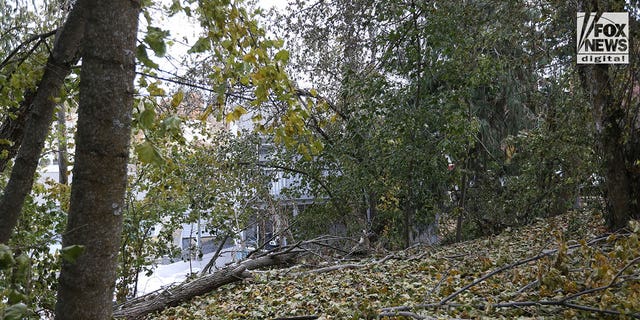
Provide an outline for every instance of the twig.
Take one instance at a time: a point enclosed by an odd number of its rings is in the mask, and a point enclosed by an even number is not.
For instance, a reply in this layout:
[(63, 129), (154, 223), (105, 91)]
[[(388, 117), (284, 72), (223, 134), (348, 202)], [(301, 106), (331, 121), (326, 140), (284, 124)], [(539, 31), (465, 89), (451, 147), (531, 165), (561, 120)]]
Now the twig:
[(383, 312), (378, 315), (378, 319), (381, 319), (385, 317), (395, 317), (400, 316), (407, 317), (415, 319), (437, 319), (435, 318), (422, 316), (412, 312), (406, 311), (399, 311), (397, 312)]
[(325, 247), (333, 250), (337, 252), (340, 252), (344, 254), (348, 254), (349, 252), (340, 248), (331, 245), (326, 243), (324, 243), (317, 241), (307, 241), (309, 242), (305, 242), (305, 244), (313, 244), (319, 246)]
[(203, 275), (210, 272), (216, 264), (216, 261), (220, 255), (224, 245), (230, 237), (232, 235), (229, 233), (225, 233), (224, 237), (218, 247), (216, 251), (210, 260), (205, 266), (200, 273), (200, 275)]
[(538, 281), (537, 279), (533, 281), (524, 286), (515, 292), (517, 294), (521, 294), (530, 288), (535, 286), (539, 284), (539, 279)]
[(411, 261), (422, 260), (425, 256), (430, 254), (432, 252), (428, 251), (421, 254), (412, 256), (406, 259), (407, 261)]

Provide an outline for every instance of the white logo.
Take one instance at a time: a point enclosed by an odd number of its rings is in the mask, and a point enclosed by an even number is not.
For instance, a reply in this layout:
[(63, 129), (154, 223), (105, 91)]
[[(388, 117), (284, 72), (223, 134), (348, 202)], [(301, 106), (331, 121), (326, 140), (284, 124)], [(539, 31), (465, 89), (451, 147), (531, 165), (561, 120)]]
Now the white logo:
[(629, 64), (629, 20), (627, 12), (606, 12), (599, 15), (595, 13), (585, 12), (577, 12), (577, 64)]

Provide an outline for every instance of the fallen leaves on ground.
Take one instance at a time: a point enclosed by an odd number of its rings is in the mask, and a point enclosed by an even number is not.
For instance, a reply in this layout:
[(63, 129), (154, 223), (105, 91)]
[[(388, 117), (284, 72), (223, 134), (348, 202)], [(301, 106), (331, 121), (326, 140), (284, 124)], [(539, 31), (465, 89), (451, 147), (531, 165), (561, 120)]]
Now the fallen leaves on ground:
[(254, 272), (254, 279), (225, 286), (207, 295), (149, 317), (149, 319), (268, 319), (315, 315), (320, 319), (371, 319), (524, 318), (567, 319), (640, 318), (640, 223), (632, 221), (629, 232), (605, 236), (601, 215), (583, 211), (543, 220), (533, 225), (517, 229), (508, 229), (496, 236), (440, 247), (416, 247), (403, 251), (359, 261), (341, 262), (352, 266), (327, 272), (313, 273), (302, 267)]

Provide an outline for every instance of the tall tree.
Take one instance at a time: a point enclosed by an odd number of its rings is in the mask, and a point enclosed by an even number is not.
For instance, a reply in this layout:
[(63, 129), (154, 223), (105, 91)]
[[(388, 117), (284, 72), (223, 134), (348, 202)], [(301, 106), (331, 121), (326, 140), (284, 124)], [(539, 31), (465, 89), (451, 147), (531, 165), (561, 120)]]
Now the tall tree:
[[(578, 67), (583, 87), (592, 104), (595, 125), (598, 133), (600, 148), (603, 158), (606, 194), (606, 210), (605, 219), (609, 229), (616, 230), (625, 227), (630, 219), (640, 217), (640, 159), (640, 140), (639, 135), (640, 125), (637, 120), (640, 115), (638, 107), (638, 60), (632, 58), (628, 66), (616, 67), (605, 64), (590, 65)], [(584, 2), (581, 9), (592, 14), (599, 14), (603, 12), (624, 11), (625, 1), (593, 0)], [(637, 56), (638, 46), (633, 41), (630, 47), (631, 57)]]
[(5, 188), (0, 204), (0, 243), (7, 242), (11, 236), (12, 231), (18, 220), (25, 198), (31, 189), (39, 159), (48, 133), (49, 133), (55, 107), (55, 97), (57, 97), (66, 77), (70, 73), (72, 65), (78, 61), (78, 49), (83, 36), (84, 20), (79, 4), (70, 15), (62, 28), (58, 32), (54, 47), (49, 57), (43, 76), (39, 83), (33, 100), (29, 100), (28, 114), (24, 131), (30, 133), (22, 138), (10, 179)]
[(84, 248), (80, 256), (64, 260), (60, 276), (56, 309), (56, 319), (111, 319), (116, 273), (116, 258), (119, 246), (127, 178), (134, 87), (133, 82), (135, 74), (135, 49), (140, 3), (128, 0), (103, 1), (97, 0), (80, 0), (76, 6), (84, 15), (87, 22), (84, 31), (84, 40), (81, 51), (82, 62), (75, 159), (71, 200), (67, 231), (63, 237), (63, 246), (69, 248)]

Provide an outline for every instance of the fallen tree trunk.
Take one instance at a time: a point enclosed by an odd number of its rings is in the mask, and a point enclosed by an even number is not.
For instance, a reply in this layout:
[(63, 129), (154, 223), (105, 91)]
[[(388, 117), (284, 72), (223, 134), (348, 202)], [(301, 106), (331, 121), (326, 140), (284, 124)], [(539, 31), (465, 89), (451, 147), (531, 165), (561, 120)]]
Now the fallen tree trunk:
[(161, 291), (130, 300), (121, 305), (113, 314), (114, 318), (135, 319), (141, 319), (146, 315), (150, 313), (160, 311), (166, 308), (176, 306), (183, 302), (198, 296), (203, 295), (227, 284), (246, 279), (251, 277), (249, 270), (290, 263), (300, 251), (285, 251), (265, 255), (254, 259), (246, 260), (239, 264), (231, 265), (215, 272)]

